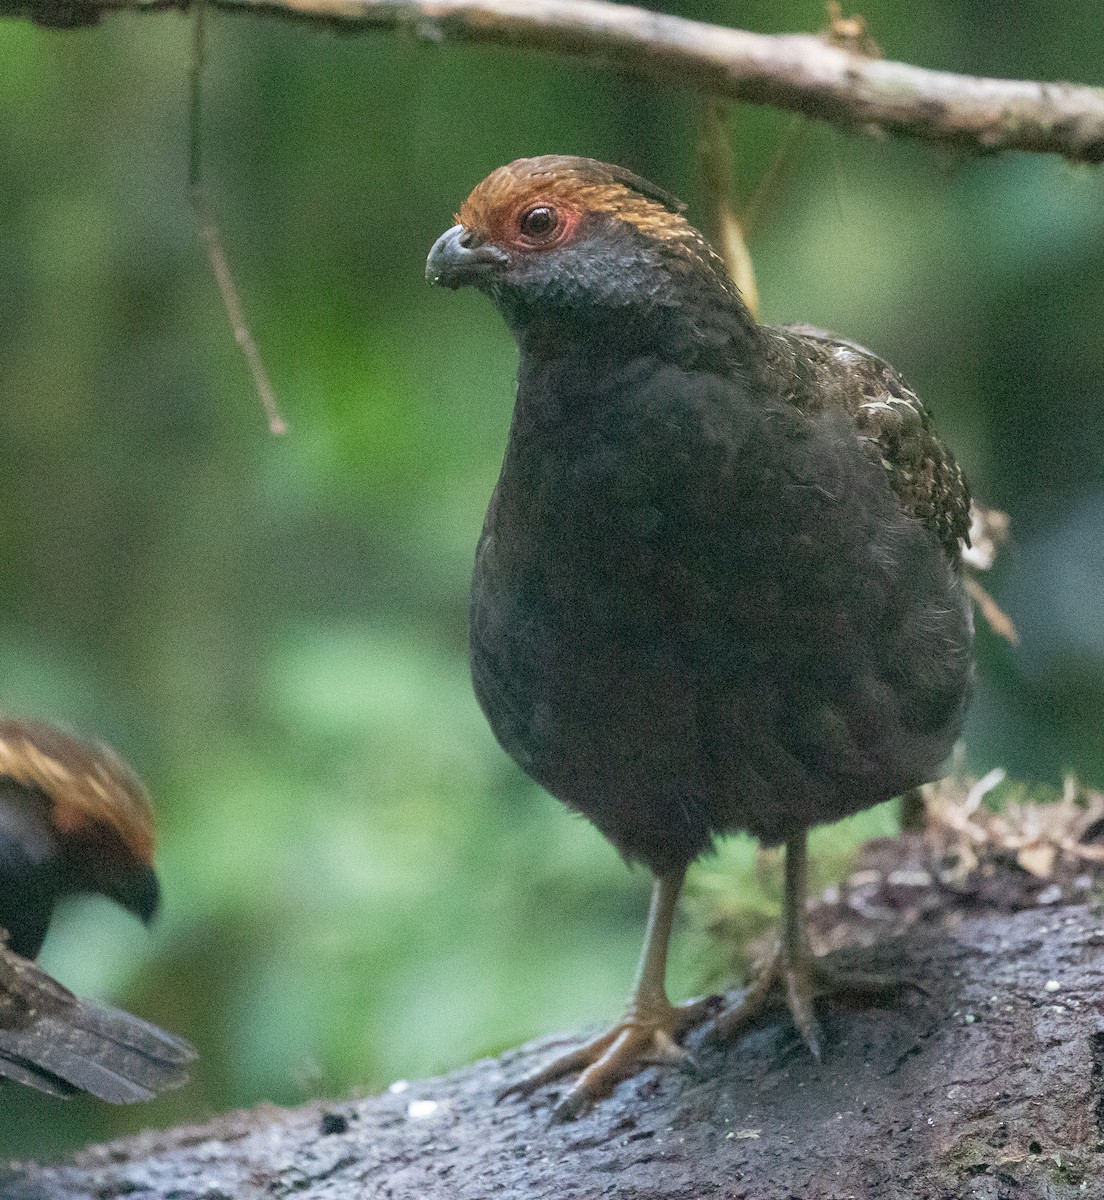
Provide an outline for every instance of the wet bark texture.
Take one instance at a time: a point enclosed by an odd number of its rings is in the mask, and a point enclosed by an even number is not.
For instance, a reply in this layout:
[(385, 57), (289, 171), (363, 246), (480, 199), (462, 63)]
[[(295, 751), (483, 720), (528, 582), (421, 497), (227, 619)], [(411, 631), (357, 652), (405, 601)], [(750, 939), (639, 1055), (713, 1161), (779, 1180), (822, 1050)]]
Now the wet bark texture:
[(910, 990), (883, 1008), (851, 1008), (835, 1002), (822, 1007), (828, 1046), (822, 1065), (810, 1061), (786, 1016), (777, 1012), (736, 1044), (717, 1047), (692, 1038), (697, 1073), (651, 1067), (584, 1118), (563, 1126), (547, 1122), (553, 1088), (524, 1101), (495, 1102), (498, 1090), (543, 1059), (553, 1038), (438, 1078), (395, 1088), (375, 1098), (313, 1104), (293, 1111), (266, 1108), (86, 1150), (65, 1166), (19, 1166), (0, 1178), (1, 1200), (278, 1200), (552, 1198), (663, 1200), (1043, 1200), (1104, 1195), (1104, 918), (1095, 906), (1056, 904), (1010, 913), (988, 912), (913, 924), (902, 936), (834, 953), (838, 966), (905, 973), (931, 994)]

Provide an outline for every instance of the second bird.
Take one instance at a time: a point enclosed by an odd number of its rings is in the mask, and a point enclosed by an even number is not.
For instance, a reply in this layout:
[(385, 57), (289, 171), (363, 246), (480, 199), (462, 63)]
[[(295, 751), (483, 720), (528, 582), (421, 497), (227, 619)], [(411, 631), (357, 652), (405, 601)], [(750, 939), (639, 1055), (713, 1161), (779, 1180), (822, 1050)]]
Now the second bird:
[(43, 722), (0, 719), (0, 1076), (59, 1097), (84, 1091), (112, 1103), (135, 1103), (183, 1083), (195, 1052), (188, 1043), (127, 1012), (80, 999), (42, 970), (35, 962), (59, 901), (73, 894), (103, 893), (148, 923), (159, 908), (159, 888), (153, 865), (154, 824), (142, 784), (126, 764), (106, 745), (80, 741)]
[(501, 744), (523, 769), (564, 803), (588, 816), (627, 859), (646, 863), (657, 880), (636, 985), (623, 1022), (517, 1085), (523, 1093), (570, 1071), (582, 1071), (558, 1111), (572, 1116), (646, 1061), (679, 1059), (679, 1038), (703, 1010), (669, 1003), (663, 981), (672, 917), (687, 866), (723, 834), (740, 830), (787, 849), (783, 927), (775, 954), (745, 999), (715, 1019), (720, 1034), (735, 1033), (777, 991), (784, 995), (807, 1045), (819, 1057), (822, 1037), (813, 1009), (814, 996), (836, 987), (877, 987), (877, 981), (833, 979), (810, 952), (804, 926), (806, 830), (890, 798), (936, 776), (961, 726), (972, 680), (972, 620), (959, 566), (971, 503), (963, 476), (916, 395), (893, 368), (858, 345), (806, 328), (757, 325), (720, 259), (669, 194), (620, 168), (581, 158), (546, 156), (500, 167), (475, 189), (429, 255), (427, 277), (449, 288), (472, 284), (494, 301), (520, 346), (518, 391), (505, 459), (478, 547), (472, 594), (470, 655), (476, 694)]

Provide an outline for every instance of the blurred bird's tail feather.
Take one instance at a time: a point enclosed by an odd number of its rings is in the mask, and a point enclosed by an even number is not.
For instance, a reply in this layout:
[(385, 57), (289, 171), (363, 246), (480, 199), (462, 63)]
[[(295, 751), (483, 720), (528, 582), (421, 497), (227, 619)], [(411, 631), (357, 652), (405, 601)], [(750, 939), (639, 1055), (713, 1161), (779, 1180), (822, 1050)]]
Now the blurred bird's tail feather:
[(0, 1030), (0, 1075), (57, 1096), (83, 1090), (110, 1103), (129, 1103), (151, 1099), (159, 1091), (181, 1085), (186, 1079), (186, 1066), (196, 1055), (189, 1044), (140, 1019), (120, 1011), (79, 1000), (62, 1014), (45, 1016), (24, 1030)]
[(0, 949), (0, 967), (7, 967), (8, 978), (0, 980), (0, 1016), (0, 1058), (0, 1075), (52, 1095), (65, 1096), (82, 1090), (111, 1103), (130, 1103), (150, 1099), (160, 1091), (181, 1085), (186, 1079), (186, 1067), (197, 1055), (188, 1043), (126, 1012), (79, 999), (31, 963)]

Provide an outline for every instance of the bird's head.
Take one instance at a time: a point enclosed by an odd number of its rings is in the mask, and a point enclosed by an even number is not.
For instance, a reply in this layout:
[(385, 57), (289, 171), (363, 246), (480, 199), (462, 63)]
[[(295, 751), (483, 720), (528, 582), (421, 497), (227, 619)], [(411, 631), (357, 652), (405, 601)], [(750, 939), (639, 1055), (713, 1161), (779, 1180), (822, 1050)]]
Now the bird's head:
[(457, 215), (457, 223), (438, 238), (429, 255), (425, 272), (430, 282), (454, 289), (470, 284), (490, 295), (513, 326), (540, 312), (562, 313), (581, 308), (592, 316), (601, 308), (641, 310), (680, 303), (689, 280), (726, 295), (737, 295), (720, 257), (682, 214), (683, 204), (665, 191), (622, 168), (579, 157), (545, 156), (518, 160), (494, 171), (473, 190)]
[(48, 823), (56, 837), (65, 868), (61, 871), (65, 891), (102, 893), (149, 924), (159, 908), (159, 886), (153, 864), (154, 842), (153, 820), (145, 789), (133, 770), (108, 746), (76, 739), (44, 722), (0, 719), (0, 775), (27, 789), (27, 794), (40, 797), (46, 806)]

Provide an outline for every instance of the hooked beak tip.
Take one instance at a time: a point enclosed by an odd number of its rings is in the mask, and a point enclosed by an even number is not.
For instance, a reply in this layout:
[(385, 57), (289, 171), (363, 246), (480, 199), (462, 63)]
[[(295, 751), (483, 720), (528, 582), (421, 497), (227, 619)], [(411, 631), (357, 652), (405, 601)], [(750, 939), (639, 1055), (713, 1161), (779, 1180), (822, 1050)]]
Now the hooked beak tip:
[(481, 276), (505, 264), (508, 260), (507, 255), (496, 246), (485, 243), (472, 243), (470, 233), (461, 225), (455, 225), (440, 236), (431, 248), (426, 264), (426, 279), (430, 284), (455, 289), (474, 282)]

